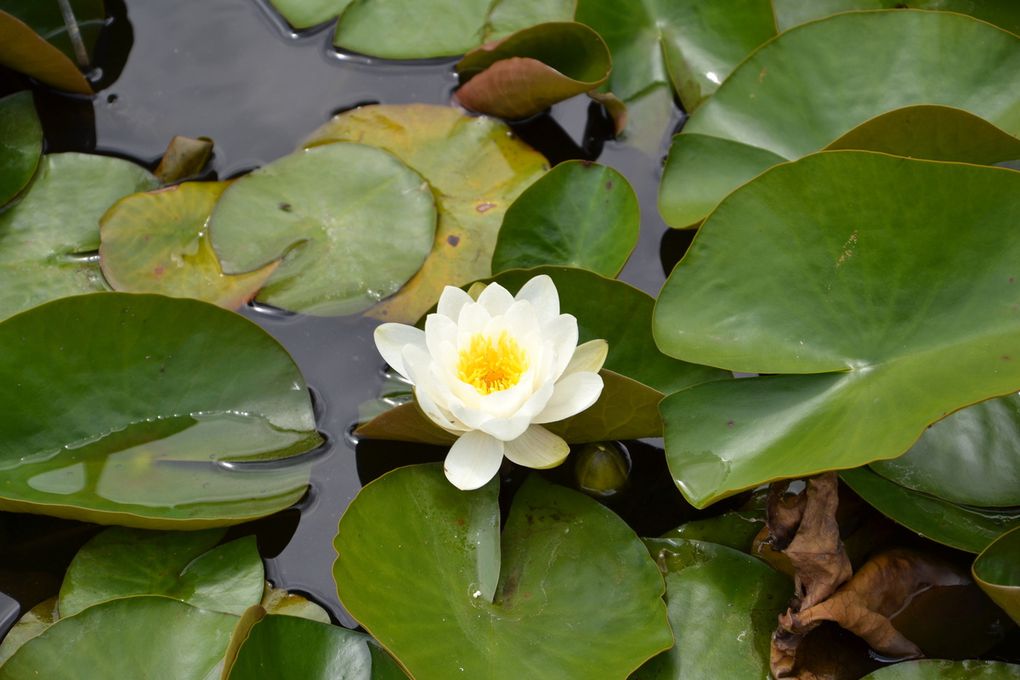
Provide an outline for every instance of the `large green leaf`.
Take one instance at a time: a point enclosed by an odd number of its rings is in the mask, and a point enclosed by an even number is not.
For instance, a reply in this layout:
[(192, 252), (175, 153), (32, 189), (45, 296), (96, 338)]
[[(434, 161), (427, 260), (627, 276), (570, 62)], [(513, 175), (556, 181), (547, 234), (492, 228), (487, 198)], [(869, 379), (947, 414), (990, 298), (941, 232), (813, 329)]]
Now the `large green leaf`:
[(789, 579), (759, 560), (727, 547), (708, 542), (678, 539), (650, 539), (645, 542), (665, 575), (668, 614), (676, 639), (672, 649), (650, 661), (633, 676), (632, 680), (685, 680), (689, 678), (764, 678), (769, 676), (770, 641), (777, 615), (783, 611), (793, 589)]
[(991, 661), (971, 660), (957, 661), (934, 659), (926, 659), (899, 663), (881, 669), (866, 676), (861, 680), (1015, 680), (1020, 677), (1020, 665)]
[[(604, 370), (600, 374), (605, 385), (597, 402), (581, 413), (561, 421), (545, 424), (545, 428), (561, 437), (569, 443), (582, 443), (661, 436), (662, 427), (656, 408), (663, 395), (656, 390), (627, 377)], [(357, 429), (356, 435), (360, 437), (443, 445), (451, 445), (457, 438), (438, 426), (425, 415), (414, 401), (385, 411)]]
[(1020, 525), (1000, 536), (987, 547), (974, 562), (972, 569), (975, 580), (994, 602), (1009, 614), (1014, 621), (1020, 623)]
[(681, 134), (675, 137), (660, 190), (659, 208), (668, 225), (682, 228), (699, 223), (726, 194), (774, 164), (822, 149), (862, 123), (892, 109), (925, 104), (949, 106), (972, 113), (1016, 137), (1020, 129), (1020, 37), (973, 18), (953, 13), (900, 10), (846, 13), (793, 28), (762, 47), (741, 64), (713, 97), (690, 117)]
[(986, 121), (966, 111), (946, 106), (918, 105), (892, 110), (862, 123), (828, 145), (828, 149), (847, 149), (868, 150), (921, 159), (969, 162), (979, 164), (992, 164), (1020, 158), (1020, 140)]
[(19, 92), (0, 99), (0, 209), (27, 186), (38, 166), (42, 151), (42, 128), (35, 111), (32, 92)]
[(315, 145), (337, 141), (351, 141), (380, 147), (395, 155), (427, 180), (435, 195), (439, 218), (431, 253), (417, 274), (398, 292), (369, 311), (370, 315), (388, 321), (412, 323), (435, 304), (446, 284), (460, 286), (490, 275), (490, 262), (504, 212), (525, 189), (549, 168), (546, 159), (515, 137), (506, 125), (489, 118), (470, 117), (451, 107), (420, 105), (367, 106), (341, 114), (314, 132), (306, 144)]
[(896, 522), (929, 539), (970, 553), (979, 553), (1004, 532), (1020, 525), (1020, 510), (1001, 510), (973, 508), (959, 505), (899, 486), (866, 468), (866, 467), (841, 472), (842, 480), (865, 501)]
[(297, 367), (278, 343), (256, 325), (235, 314), (202, 302), (157, 296), (111, 293), (60, 299), (0, 322), (0, 379), (17, 389), (0, 390), (0, 471), (0, 508), (86, 520), (152, 528), (195, 528), (236, 523), (283, 509), (298, 499), (306, 488), (311, 461), (285, 459), (319, 445), (309, 395)]
[(5, 66), (34, 78), (48, 85), (71, 92), (82, 94), (92, 94), (92, 87), (72, 60), (58, 48), (48, 42), (28, 25), (17, 17), (5, 10), (0, 10), (0, 34), (5, 38), (0, 43), (0, 66)]
[(525, 190), (511, 206), (504, 217), (492, 259), (493, 272), (544, 265), (562, 265), (587, 269), (608, 277), (615, 277), (622, 269), (637, 243), (640, 226), (640, 209), (636, 195), (626, 178), (612, 168), (582, 161), (570, 161), (560, 164)]
[[(725, 80), (735, 65), (748, 53), (775, 34), (770, 0), (641, 0), (624, 4), (614, 0), (579, 0), (575, 20), (589, 25), (601, 34), (609, 46), (613, 61), (613, 70), (607, 88), (629, 104), (657, 87), (670, 86), (678, 93), (686, 109), (691, 112)], [(668, 99), (662, 104), (672, 106)]]
[(101, 219), (100, 263), (106, 280), (114, 289), (125, 292), (152, 293), (201, 299), (233, 310), (250, 300), (274, 272), (280, 262), (274, 261), (251, 272), (234, 275), (225, 275), (211, 243), (207, 223), (216, 203), (227, 186), (228, 182), (187, 182), (153, 192), (133, 194), (118, 201)]
[(432, 194), (420, 176), (389, 153), (362, 144), (338, 143), (302, 150), (268, 164), (230, 184), (218, 201), (207, 226), (226, 274), (247, 273), (284, 258), (258, 296), (258, 300), (284, 309), (318, 315), (342, 315), (360, 312), (399, 289), (417, 271), (432, 246), (436, 225), (436, 212)]
[(814, 0), (807, 2), (800, 0), (772, 0), (779, 30), (784, 31), (796, 25), (828, 16), (840, 12), (860, 10), (905, 8), (948, 11), (971, 15), (997, 25), (1014, 33), (1020, 34), (1020, 6), (1012, 0)]
[(912, 160), (865, 152), (822, 152), (771, 170), (733, 194), (717, 208), (663, 288), (655, 310), (653, 329), (659, 348), (677, 358), (743, 372), (804, 374), (753, 378), (707, 384), (680, 392), (662, 401), (667, 453), (676, 484), (698, 506), (769, 480), (853, 467), (903, 454), (928, 425), (965, 406), (1020, 388), (1020, 308), (1016, 304), (1020, 275), (1020, 241), (1010, 238), (1020, 211), (1020, 173), (1008, 169)]
[(379, 648), (368, 636), (344, 628), (290, 616), (277, 616), (269, 615), (255, 623), (239, 650), (230, 672), (224, 677), (233, 680), (283, 680), (289, 678), (296, 680), (399, 680), (407, 677), (387, 653)]
[(28, 641), (36, 637), (46, 630), (58, 620), (59, 616), (57, 609), (57, 597), (53, 596), (41, 602), (24, 614), (4, 636), (0, 644), (0, 666)]
[(604, 367), (633, 379), (666, 394), (697, 384), (731, 377), (728, 372), (705, 366), (678, 361), (660, 352), (650, 334), (654, 298), (630, 285), (583, 269), (550, 266), (505, 271), (490, 279), (515, 293), (532, 277), (544, 274), (551, 277), (559, 293), (561, 312), (574, 315), (578, 319), (579, 343), (600, 338), (608, 341), (609, 353)]
[(551, 485), (532, 474), (516, 495), (501, 540), (497, 482), (474, 492), (461, 492), (448, 483), (438, 464), (399, 468), (364, 487), (341, 519), (335, 545), (339, 556), (333, 568), (339, 595), (346, 609), (381, 642), (417, 680), (463, 677), (485, 680), (531, 678), (624, 678), (648, 658), (673, 644), (661, 597), (663, 582), (641, 541), (615, 514), (579, 493)]
[(226, 530), (216, 529), (193, 532), (159, 532), (113, 527), (95, 536), (79, 550), (69, 566), (60, 590), (58, 608), (61, 617), (70, 616), (98, 603), (118, 598), (142, 595), (162, 595), (204, 609), (241, 616), (247, 608), (260, 602), (264, 587), (264, 572), (253, 535), (216, 547)]
[(932, 425), (905, 455), (890, 460), (874, 462), (871, 466), (873, 470), (902, 486), (956, 503), (981, 507), (999, 507), (1020, 506), (1020, 396), (1015, 395), (991, 400), (961, 410)]
[(42, 160), (35, 179), (21, 200), (0, 213), (0, 319), (46, 301), (80, 293), (106, 290), (97, 261), (84, 255), (99, 248), (99, 219), (110, 206), (125, 195), (154, 188), (156, 180), (140, 166), (116, 158), (72, 153), (46, 155)]
[(147, 596), (113, 600), (87, 609), (79, 614), (61, 619), (39, 635), (25, 643), (0, 669), (0, 680), (110, 680), (116, 678), (136, 678), (204, 680), (221, 661), (237, 616), (199, 609), (171, 599)]
[(612, 66), (607, 46), (598, 34), (588, 26), (574, 22), (550, 22), (523, 29), (498, 42), (487, 44), (468, 53), (456, 66), (462, 84), (454, 96), (460, 104), (471, 110), (507, 119), (521, 119), (540, 113), (552, 105), (574, 96), (594, 90), (603, 84), (609, 76)]

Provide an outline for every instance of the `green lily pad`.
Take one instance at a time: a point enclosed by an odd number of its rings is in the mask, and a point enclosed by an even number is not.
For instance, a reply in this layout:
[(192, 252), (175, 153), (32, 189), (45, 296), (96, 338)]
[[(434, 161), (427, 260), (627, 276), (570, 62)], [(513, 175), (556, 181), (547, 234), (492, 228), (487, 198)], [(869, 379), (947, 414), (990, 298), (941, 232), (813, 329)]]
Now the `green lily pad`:
[(992, 164), (1020, 158), (1020, 140), (986, 121), (966, 111), (945, 106), (920, 105), (897, 109), (878, 116), (859, 125), (828, 145), (829, 150), (847, 149), (868, 150), (922, 159), (969, 162), (979, 164)]
[(155, 188), (155, 179), (143, 168), (117, 158), (71, 153), (44, 155), (35, 179), (21, 200), (0, 213), (0, 319), (53, 299), (107, 289), (96, 261), (84, 255), (99, 248), (99, 221), (104, 212), (122, 196)]
[(1016, 92), (1020, 91), (1020, 37), (973, 18), (948, 12), (898, 10), (879, 12), (849, 12), (793, 28), (762, 47), (743, 62), (704, 106), (694, 113), (674, 140), (660, 189), (659, 208), (666, 222), (675, 228), (698, 224), (728, 193), (774, 164), (825, 148), (858, 125), (890, 110), (917, 105), (952, 106), (984, 119), (1011, 136), (1020, 135), (1020, 108)]
[(725, 546), (746, 553), (751, 553), (753, 539), (765, 525), (767, 493), (757, 493), (745, 507), (713, 517), (686, 522), (662, 535), (661, 539), (676, 539), (701, 541)]
[(174, 600), (160, 597), (135, 597), (110, 601), (89, 608), (77, 615), (60, 619), (41, 634), (25, 643), (0, 669), (0, 680), (28, 680), (70, 678), (85, 680), (108, 680), (113, 678), (192, 678), (199, 680), (210, 677), (222, 658), (238, 617), (199, 609)]
[(594, 339), (605, 339), (610, 347), (605, 368), (628, 377), (667, 394), (701, 383), (731, 378), (731, 373), (706, 366), (681, 362), (660, 352), (649, 332), (655, 300), (647, 294), (623, 282), (582, 269), (550, 266), (505, 271), (490, 279), (515, 294), (531, 278), (544, 274), (551, 277), (559, 293), (561, 312), (574, 315), (578, 319), (579, 344)]
[(92, 94), (92, 88), (75, 63), (59, 49), (45, 40), (27, 24), (7, 11), (0, 10), (0, 35), (5, 36), (0, 46), (0, 66), (4, 66), (25, 74), (55, 88), (81, 94)]
[(586, 25), (573, 22), (551, 22), (523, 29), (497, 42), (486, 44), (468, 53), (457, 65), (456, 69), (462, 83), (455, 96), (459, 103), (470, 110), (507, 119), (522, 119), (539, 113), (556, 103), (597, 88), (607, 80), (612, 68), (609, 51), (601, 37)]
[[(645, 438), (661, 436), (662, 426), (656, 408), (663, 395), (656, 390), (624, 376), (603, 369), (600, 373), (604, 384), (603, 390), (597, 402), (584, 411), (564, 420), (542, 425), (547, 429), (570, 443), (578, 443)], [(358, 437), (443, 445), (451, 445), (457, 438), (438, 426), (424, 414), (415, 401), (385, 411), (359, 427), (356, 432)]]
[(342, 315), (360, 312), (399, 289), (421, 266), (432, 245), (436, 227), (436, 212), (432, 194), (420, 176), (386, 151), (359, 144), (337, 143), (300, 151), (277, 160), (231, 183), (217, 203), (207, 227), (226, 274), (241, 274), (262, 268), (282, 257), (282, 262), (258, 296), (259, 301), (289, 310), (318, 315)]
[(17, 92), (0, 100), (0, 209), (27, 186), (38, 166), (42, 151), (42, 128), (35, 111), (32, 92)]
[(196, 528), (233, 524), (278, 511), (294, 503), (305, 491), (311, 461), (287, 459), (319, 445), (309, 394), (296, 365), (278, 343), (256, 325), (235, 314), (202, 302), (156, 296), (109, 293), (66, 298), (45, 304), (0, 323), (0, 376), (19, 388), (0, 392), (0, 465), (5, 483), (0, 488), (0, 509), (149, 528)]
[[(450, 107), (422, 105), (364, 106), (339, 115), (313, 133), (305, 145), (347, 141), (377, 146), (393, 154), (425, 178), (435, 194), (439, 218), (431, 251), (423, 266), (397, 293), (369, 310), (369, 315), (388, 321), (414, 323), (435, 304), (445, 285), (461, 286), (490, 275), (491, 258), (505, 211), (524, 190), (548, 169), (547, 159), (514, 137), (507, 126), (493, 119), (470, 117)], [(385, 235), (391, 246), (382, 254), (391, 257), (392, 237)]]
[(863, 467), (841, 472), (841, 478), (856, 493), (868, 503), (894, 521), (931, 540), (972, 553), (979, 553), (1004, 532), (1020, 525), (1020, 511), (973, 508), (959, 505), (902, 487), (886, 479), (867, 468)]
[(1014, 680), (1020, 677), (1020, 665), (991, 661), (971, 660), (957, 661), (933, 659), (925, 659), (898, 663), (881, 669), (867, 675), (861, 680)]
[(95, 536), (79, 550), (69, 566), (60, 590), (58, 607), (61, 617), (71, 616), (89, 607), (108, 600), (139, 595), (161, 595), (204, 609), (241, 616), (248, 607), (259, 603), (263, 593), (264, 572), (253, 535), (217, 546), (226, 530), (214, 529), (196, 532), (159, 532), (113, 527)]
[(640, 208), (636, 195), (626, 178), (612, 168), (582, 161), (568, 161), (558, 165), (523, 192), (504, 216), (492, 260), (493, 272), (544, 265), (563, 265), (587, 269), (611, 278), (619, 274), (637, 243), (640, 227)]
[(339, 556), (333, 569), (342, 605), (418, 680), (462, 677), (483, 679), (624, 677), (651, 656), (671, 646), (673, 637), (666, 621), (662, 580), (642, 543), (616, 515), (586, 496), (530, 476), (516, 494), (501, 538), (497, 482), (474, 492), (460, 492), (445, 479), (440, 465), (421, 465), (396, 469), (363, 488), (342, 517), (334, 544)]
[(1020, 204), (1020, 173), (1008, 169), (912, 160), (867, 152), (841, 151), (816, 154), (772, 169), (727, 198), (702, 227), (693, 245), (664, 286), (653, 316), (653, 335), (663, 352), (687, 361), (751, 373), (796, 374), (709, 383), (679, 392), (662, 401), (667, 455), (675, 481), (690, 501), (700, 506), (767, 481), (853, 467), (903, 454), (930, 424), (967, 405), (1017, 391), (1020, 379), (1016, 350), (1020, 337), (1020, 306), (1015, 305), (1020, 276), (1020, 243), (1009, 238)]
[(999, 26), (1016, 34), (1020, 34), (1020, 6), (1010, 0), (815, 0), (809, 3), (799, 0), (772, 0), (778, 29), (783, 32), (796, 25), (846, 11), (905, 8), (931, 10), (940, 10), (967, 14)]
[(908, 452), (897, 458), (872, 463), (871, 468), (879, 474), (902, 486), (956, 503), (981, 507), (999, 507), (1020, 506), (1020, 396), (1015, 395), (991, 400), (961, 410), (932, 425)]
[[(624, 4), (610, 0), (579, 0), (575, 19), (590, 26), (600, 33), (608, 45), (613, 58), (613, 72), (608, 82), (608, 89), (629, 104), (656, 88), (671, 88), (678, 93), (686, 110), (692, 111), (724, 81), (736, 64), (755, 48), (776, 34), (769, 0), (727, 0), (708, 2), (693, 0), (646, 0)], [(671, 107), (672, 101), (666, 98), (661, 104)]]
[(997, 538), (980, 554), (973, 564), (972, 571), (975, 580), (994, 602), (1010, 615), (1015, 622), (1020, 623), (1020, 525)]
[(340, 627), (294, 617), (269, 615), (254, 624), (239, 649), (235, 661), (224, 678), (232, 680), (262, 680), (266, 678), (292, 678), (304, 680), (400, 680), (407, 677), (396, 663), (366, 635)]
[(0, 667), (4, 664), (20, 647), (46, 630), (58, 620), (57, 597), (55, 596), (40, 603), (25, 613), (5, 635), (0, 643)]
[(152, 293), (200, 299), (230, 309), (236, 309), (254, 297), (278, 267), (280, 261), (274, 261), (252, 272), (234, 275), (225, 275), (213, 248), (207, 227), (208, 220), (219, 198), (230, 183), (224, 182), (188, 182), (154, 192), (133, 194), (120, 200), (103, 217), (100, 224), (101, 244), (99, 249), (102, 271), (108, 283), (116, 290), (125, 292)]
[(665, 575), (668, 616), (677, 641), (671, 650), (653, 659), (632, 676), (632, 680), (681, 680), (694, 677), (769, 678), (770, 640), (778, 614), (783, 611), (792, 592), (792, 585), (788, 579), (762, 562), (739, 551), (709, 542), (678, 539), (651, 539), (645, 541)]

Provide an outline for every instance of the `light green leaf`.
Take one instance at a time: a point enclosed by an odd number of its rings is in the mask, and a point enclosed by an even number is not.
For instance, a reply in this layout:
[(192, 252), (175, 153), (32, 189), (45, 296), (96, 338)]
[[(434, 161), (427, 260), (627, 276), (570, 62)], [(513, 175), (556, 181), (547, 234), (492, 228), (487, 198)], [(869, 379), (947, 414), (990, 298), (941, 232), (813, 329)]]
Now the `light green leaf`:
[(640, 209), (636, 195), (626, 178), (612, 168), (580, 161), (569, 161), (560, 164), (526, 190), (511, 206), (504, 217), (493, 256), (493, 272), (547, 265), (562, 265), (587, 269), (611, 278), (619, 274), (637, 243), (640, 226)]
[(98, 263), (86, 254), (99, 248), (99, 221), (104, 212), (122, 196), (155, 188), (155, 179), (141, 167), (117, 158), (73, 153), (44, 155), (34, 181), (21, 200), (0, 213), (0, 319), (53, 299), (106, 289)]
[[(660, 210), (666, 222), (675, 228), (698, 224), (729, 192), (782, 159), (795, 159), (824, 148), (867, 120), (891, 110), (916, 105), (937, 105), (957, 108), (982, 118), (1013, 137), (1020, 133), (1020, 37), (973, 18), (946, 12), (898, 10), (881, 12), (850, 12), (793, 28), (762, 47), (740, 65), (705, 105), (693, 114), (674, 141), (660, 190)], [(693, 142), (695, 150), (684, 149)]]
[(42, 128), (35, 111), (32, 92), (17, 92), (0, 100), (0, 209), (25, 188), (36, 171), (42, 152)]
[(202, 302), (156, 296), (111, 293), (60, 299), (0, 322), (0, 377), (18, 389), (0, 391), (0, 469), (3, 473), (0, 508), (148, 528), (195, 528), (232, 524), (273, 513), (292, 504), (305, 492), (311, 460), (286, 460), (319, 445), (309, 394), (297, 367), (278, 343), (256, 325), (235, 314)]
[(717, 208), (663, 288), (655, 310), (653, 332), (661, 350), (680, 359), (749, 373), (796, 374), (711, 383), (676, 393), (662, 402), (667, 454), (675, 481), (690, 501), (700, 506), (766, 481), (852, 467), (900, 455), (910, 447), (931, 423), (964, 406), (1016, 391), (1020, 385), (1020, 362), (1015, 360), (1020, 336), (1020, 309), (1014, 305), (1020, 278), (1020, 242), (1008, 237), (1020, 208), (1020, 172), (999, 168), (918, 161), (865, 152), (824, 152), (775, 168), (733, 194)]
[(446, 679), (460, 676), (488, 680), (540, 677), (573, 678), (622, 678), (654, 654), (673, 644), (662, 601), (662, 580), (641, 542), (615, 514), (580, 493), (553, 486), (532, 474), (516, 495), (501, 540), (496, 482), (474, 492), (462, 492), (450, 485), (437, 464), (400, 468), (365, 486), (341, 519), (335, 546), (340, 556), (333, 568), (339, 595), (346, 609), (386, 647), (417, 680)]
[(5, 635), (0, 643), (0, 667), (4, 664), (20, 647), (46, 630), (58, 620), (57, 603), (57, 597), (55, 596), (40, 603), (25, 613)]
[(196, 532), (155, 532), (114, 527), (95, 536), (79, 550), (69, 566), (60, 590), (58, 607), (61, 617), (71, 616), (98, 603), (119, 598), (143, 595), (161, 595), (204, 609), (241, 616), (248, 607), (259, 603), (263, 592), (263, 567), (253, 537), (249, 536), (217, 547), (225, 531), (215, 529)]

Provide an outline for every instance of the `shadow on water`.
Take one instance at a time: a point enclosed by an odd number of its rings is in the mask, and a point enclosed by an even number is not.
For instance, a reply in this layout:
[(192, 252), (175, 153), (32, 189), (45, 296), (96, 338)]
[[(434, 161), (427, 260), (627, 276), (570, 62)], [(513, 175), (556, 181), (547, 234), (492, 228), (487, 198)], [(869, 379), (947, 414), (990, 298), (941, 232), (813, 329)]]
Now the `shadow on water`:
[[(333, 114), (369, 102), (449, 104), (456, 81), (451, 60), (410, 63), (381, 62), (337, 52), (331, 45), (331, 29), (325, 26), (296, 35), (260, 0), (107, 0), (113, 18), (96, 47), (97, 93), (93, 98), (75, 97), (35, 88), (49, 152), (78, 151), (123, 156), (153, 168), (173, 135), (206, 136), (215, 140), (211, 177), (230, 178), (287, 154)], [(280, 340), (294, 357), (315, 394), (319, 428), (329, 436), (333, 449), (314, 467), (312, 488), (295, 510), (255, 523), (270, 579), (277, 585), (307, 594), (327, 607), (340, 623), (356, 625), (338, 603), (331, 574), (335, 554), (331, 543), (340, 516), (365, 480), (378, 475), (387, 462), (375, 459), (373, 444), (363, 444), (357, 454), (343, 436), (357, 416), (358, 405), (379, 395), (381, 361), (372, 342), (373, 320), (362, 318), (315, 318), (252, 307), (241, 312)], [(659, 245), (667, 231), (655, 207), (662, 160), (611, 140), (611, 124), (599, 106), (581, 96), (552, 108), (551, 112), (513, 125), (515, 132), (554, 162), (575, 158), (598, 160), (621, 171), (633, 183), (643, 210), (640, 242), (620, 278), (656, 295), (664, 279)], [(0, 95), (28, 86), (24, 79), (0, 72)], [(406, 446), (408, 460), (439, 460), (442, 450), (421, 451)], [(663, 460), (655, 446), (639, 445), (641, 458)], [(29, 596), (20, 602), (31, 607)]]

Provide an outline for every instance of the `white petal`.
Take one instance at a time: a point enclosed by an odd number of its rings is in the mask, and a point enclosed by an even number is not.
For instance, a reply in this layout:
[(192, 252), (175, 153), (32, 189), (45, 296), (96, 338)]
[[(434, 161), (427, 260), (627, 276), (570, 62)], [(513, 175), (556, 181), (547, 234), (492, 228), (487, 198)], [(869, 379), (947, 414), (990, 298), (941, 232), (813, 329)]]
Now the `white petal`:
[(482, 291), (477, 300), (477, 302), (485, 307), (492, 316), (503, 315), (514, 302), (514, 297), (503, 287), (496, 283), (491, 283)]
[(457, 318), (458, 336), (458, 348), (464, 348), (475, 334), (484, 331), (491, 318), (491, 316), (485, 307), (475, 302), (472, 302), (462, 307)]
[(551, 369), (550, 379), (556, 380), (561, 377), (574, 354), (577, 348), (578, 334), (577, 320), (573, 315), (563, 314), (544, 325), (542, 330), (546, 341), (551, 342), (555, 357)]
[(515, 297), (518, 300), (529, 300), (533, 306), (539, 323), (547, 321), (559, 315), (560, 307), (558, 293), (552, 280), (549, 276), (544, 274), (533, 278), (524, 284)]
[(456, 343), (457, 331), (456, 323), (448, 317), (440, 314), (430, 314), (426, 317), (425, 330), (425, 343), (430, 354), (434, 357), (444, 357), (442, 347), (444, 342)]
[(428, 389), (430, 385), (424, 385), (415, 389), (415, 396), (419, 406), (425, 415), (437, 425), (445, 430), (452, 432), (462, 432), (468, 429), (463, 424), (453, 418), (449, 412), (436, 403), (432, 390)]
[(437, 307), (437, 313), (453, 320), (458, 318), (461, 310), (464, 305), (473, 302), (472, 298), (465, 292), (459, 288), (451, 286), (446, 286), (443, 291), (439, 299)]
[(395, 370), (406, 378), (410, 378), (403, 362), (402, 353), (405, 346), (412, 346), (419, 347), (424, 351), (426, 347), (424, 331), (409, 325), (394, 323), (384, 323), (376, 328), (374, 332), (374, 338), (377, 349), (385, 361)]
[(546, 469), (560, 465), (569, 453), (569, 447), (563, 439), (538, 425), (532, 425), (517, 439), (505, 443), (504, 455), (513, 462), (526, 467), (537, 469)]
[(578, 372), (590, 372), (597, 373), (603, 366), (608, 354), (608, 343), (602, 339), (595, 339), (577, 346), (571, 359), (563, 373), (564, 376)]
[(539, 424), (559, 421), (581, 412), (588, 408), (598, 400), (603, 388), (603, 380), (597, 373), (579, 372), (567, 376), (556, 383), (553, 395), (542, 412), (532, 422)]
[(427, 350), (416, 345), (404, 345), (401, 355), (401, 361), (406, 372), (405, 376), (412, 384), (416, 386), (426, 381), (430, 372), (430, 368), (432, 359)]
[(482, 487), (497, 474), (502, 463), (504, 443), (478, 431), (469, 431), (459, 437), (448, 452), (444, 465), (444, 471), (451, 484), (462, 490), (473, 490)]
[(508, 418), (492, 418), (482, 423), (479, 429), (495, 438), (505, 442), (510, 441), (517, 438), (523, 434), (531, 423), (531, 417), (521, 415)]

